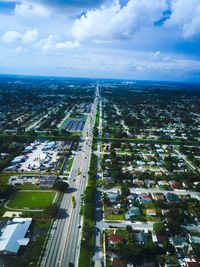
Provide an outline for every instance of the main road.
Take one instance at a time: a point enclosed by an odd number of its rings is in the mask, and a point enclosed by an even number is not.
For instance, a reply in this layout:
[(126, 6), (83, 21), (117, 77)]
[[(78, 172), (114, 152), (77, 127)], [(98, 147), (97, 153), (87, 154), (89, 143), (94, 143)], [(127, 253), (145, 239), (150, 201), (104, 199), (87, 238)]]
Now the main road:
[[(93, 128), (95, 124), (96, 115), (99, 98), (99, 89), (97, 84), (94, 103), (92, 105), (90, 114), (89, 114), (82, 133), (76, 155), (70, 172), (68, 181), (69, 185), (69, 192), (64, 193), (59, 209), (59, 213), (52, 226), (43, 256), (41, 260), (40, 267), (65, 267), (72, 266), (77, 267), (79, 258), (82, 229), (83, 219), (80, 214), (82, 198), (88, 179), (88, 174), (89, 168), (92, 149), (93, 133)], [(75, 207), (73, 207), (72, 200), (73, 195), (75, 199)]]

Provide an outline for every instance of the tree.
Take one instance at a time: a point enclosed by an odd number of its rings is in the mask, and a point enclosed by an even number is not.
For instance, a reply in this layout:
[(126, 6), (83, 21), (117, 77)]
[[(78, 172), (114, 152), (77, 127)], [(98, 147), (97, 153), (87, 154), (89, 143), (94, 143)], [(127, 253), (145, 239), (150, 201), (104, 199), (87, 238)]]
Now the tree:
[(125, 197), (129, 195), (130, 195), (130, 190), (126, 185), (122, 185), (121, 190), (121, 192), (122, 196), (126, 196)]
[(198, 261), (200, 261), (200, 244), (198, 244), (192, 243), (192, 245), (193, 251)]
[(61, 134), (64, 135), (66, 134), (66, 130), (65, 129), (61, 129)]
[(128, 226), (127, 224), (126, 229), (129, 234), (133, 232), (133, 230), (131, 226), (129, 224)]
[(58, 180), (54, 183), (53, 188), (61, 192), (64, 192), (68, 189), (69, 185), (68, 183), (62, 180)]
[(58, 211), (58, 207), (57, 204), (54, 204), (50, 205), (50, 206), (46, 208), (46, 213), (52, 218), (53, 218), (57, 215)]
[(170, 240), (165, 240), (163, 243), (163, 247), (165, 251), (169, 252), (170, 254), (174, 254), (175, 250), (173, 245), (168, 241)]
[(58, 136), (59, 135), (59, 131), (58, 130), (54, 130), (51, 132), (53, 136)]
[(36, 136), (36, 133), (34, 129), (29, 130), (27, 133), (29, 136)]
[(196, 188), (196, 191), (200, 192), (200, 181), (196, 186), (195, 190)]
[(174, 169), (173, 163), (169, 161), (168, 160), (165, 164), (166, 169), (170, 172), (172, 172)]
[(164, 224), (160, 222), (156, 223), (154, 223), (153, 228), (156, 234), (160, 235), (164, 235), (166, 232), (166, 230)]
[(85, 224), (83, 228), (82, 240), (83, 244), (86, 248), (89, 248), (90, 244), (89, 244), (88, 240), (90, 240), (92, 235), (93, 235), (93, 228), (91, 227), (87, 224)]
[(0, 186), (0, 198), (3, 199), (3, 198), (7, 199), (12, 195), (15, 193), (16, 189), (13, 185), (7, 185), (3, 184), (1, 185)]

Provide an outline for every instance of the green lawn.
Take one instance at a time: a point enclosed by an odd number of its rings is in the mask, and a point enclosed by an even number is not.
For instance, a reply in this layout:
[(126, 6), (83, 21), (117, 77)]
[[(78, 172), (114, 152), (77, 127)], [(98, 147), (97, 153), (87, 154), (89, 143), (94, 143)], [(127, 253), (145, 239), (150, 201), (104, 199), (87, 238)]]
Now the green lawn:
[(128, 238), (128, 232), (124, 229), (118, 229), (117, 231), (116, 229), (116, 234), (126, 239)]
[(16, 209), (44, 209), (49, 206), (52, 202), (54, 198), (55, 194), (55, 192), (39, 192), (33, 191), (35, 192), (22, 191), (18, 191), (14, 198), (9, 201), (8, 206), (8, 207)]
[(109, 208), (105, 207), (105, 220), (111, 220), (115, 221), (120, 220), (124, 220), (125, 218), (125, 214), (121, 212), (120, 214), (110, 214), (108, 213), (108, 209)]
[(67, 167), (67, 171), (70, 172), (74, 159), (74, 157), (72, 157), (69, 161)]
[(105, 219), (108, 220), (124, 220), (125, 218), (124, 214), (117, 214), (119, 215), (111, 214), (105, 214)]

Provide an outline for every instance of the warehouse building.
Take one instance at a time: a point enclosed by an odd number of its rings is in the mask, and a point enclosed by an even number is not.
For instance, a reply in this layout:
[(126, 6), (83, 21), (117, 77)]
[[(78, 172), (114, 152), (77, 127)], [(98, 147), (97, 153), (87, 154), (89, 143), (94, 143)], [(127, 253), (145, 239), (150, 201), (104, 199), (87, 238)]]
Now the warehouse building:
[(32, 218), (14, 218), (12, 221), (1, 230), (0, 241), (0, 253), (3, 254), (17, 254), (20, 248), (20, 246), (24, 246), (28, 245), (29, 241), (29, 238), (25, 238), (26, 235), (32, 221)]

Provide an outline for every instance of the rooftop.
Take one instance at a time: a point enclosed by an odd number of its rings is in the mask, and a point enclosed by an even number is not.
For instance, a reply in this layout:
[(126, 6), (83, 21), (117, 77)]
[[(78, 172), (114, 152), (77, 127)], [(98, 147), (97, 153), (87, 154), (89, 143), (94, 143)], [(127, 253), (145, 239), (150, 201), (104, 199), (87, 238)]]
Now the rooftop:
[(11, 223), (6, 226), (6, 227), (2, 229), (0, 239), (0, 251), (2, 251), (5, 253), (12, 253), (17, 254), (18, 251), (21, 245), (27, 245), (29, 241), (29, 238), (24, 238), (32, 221), (32, 219), (30, 218), (14, 218)]

